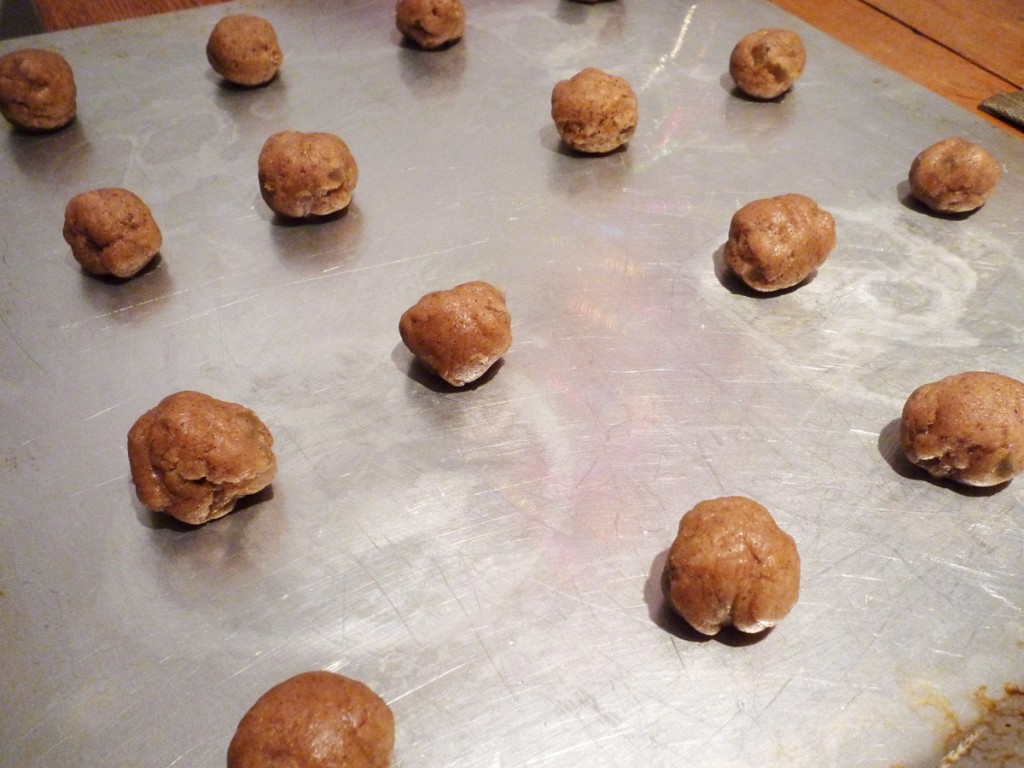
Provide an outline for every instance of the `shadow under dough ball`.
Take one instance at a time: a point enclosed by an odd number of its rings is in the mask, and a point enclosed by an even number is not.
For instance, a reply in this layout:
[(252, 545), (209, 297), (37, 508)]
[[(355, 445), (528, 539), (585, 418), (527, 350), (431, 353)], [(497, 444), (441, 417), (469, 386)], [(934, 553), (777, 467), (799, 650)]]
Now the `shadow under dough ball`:
[(138, 419), (128, 432), (128, 454), (132, 479), (140, 502), (150, 510), (168, 515), (188, 524), (198, 525), (228, 514), (240, 498), (259, 492), (271, 483), (277, 471), (276, 458), (272, 450), (273, 438), (265, 425), (251, 410), (239, 404), (219, 400), (200, 392), (183, 391), (168, 396)]
[(434, 50), (453, 43), (461, 39), (465, 30), (465, 12), (461, 0), (398, 0), (396, 6), (396, 27), (406, 39), (423, 49)]
[(1001, 169), (995, 158), (982, 147), (959, 137), (943, 139), (923, 150), (912, 163), (909, 175), (909, 183), (912, 196), (932, 210), (942, 213), (966, 213), (982, 206), (994, 190), (1001, 177)]
[(835, 226), (833, 217), (810, 198), (799, 194), (788, 194), (749, 202), (732, 216), (724, 256), (726, 263), (749, 287), (761, 292), (778, 291), (798, 285), (825, 261), (835, 246)]
[(361, 682), (328, 671), (314, 671), (299, 674), (276, 685), (263, 694), (243, 716), (229, 745), (226, 764), (230, 768), (386, 768), (391, 763), (395, 734), (394, 717), (386, 703), (371, 689)]
[(104, 188), (81, 193), (72, 198), (66, 206), (63, 235), (70, 246), (74, 257), (85, 271), (97, 275), (110, 275), (120, 278), (129, 278), (141, 271), (158, 253), (162, 245), (162, 234), (147, 205), (131, 191), (120, 188)]
[(57, 52), (35, 49), (21, 49), (0, 57), (0, 112), (9, 123), (23, 130), (44, 132), (58, 129), (72, 121), (76, 114), (77, 104), (77, 91), (73, 72), (67, 61)]
[(789, 613), (799, 596), (800, 560), (794, 539), (780, 529), (766, 508), (749, 498), (734, 496), (702, 501), (682, 517), (665, 565), (662, 584), (665, 595), (674, 611), (701, 634), (715, 635), (726, 625), (746, 633), (757, 633), (775, 625)]
[(993, 372), (971, 371), (953, 375), (921, 386), (911, 393), (902, 410), (900, 433), (901, 448), (908, 460), (935, 477), (949, 479), (965, 485), (985, 487), (1007, 482), (1024, 468), (1024, 382)]
[(512, 340), (510, 315), (502, 292), (485, 281), (474, 281), (446, 290), (430, 292), (402, 314), (398, 325), (403, 344), (422, 362), (450, 385), (460, 387), (481, 377), (510, 348)]
[(580, 152), (596, 154), (607, 153), (627, 144), (632, 138), (638, 123), (638, 106), (635, 94), (626, 79), (589, 66), (567, 80), (560, 81), (554, 86), (551, 97), (551, 115), (562, 141), (568, 146)]
[(791, 30), (775, 28), (763, 28), (742, 37), (732, 51), (729, 64), (730, 75), (742, 92), (755, 99), (766, 100), (776, 98), (790, 89), (801, 76), (806, 64), (806, 52), (800, 37)]
[(283, 55), (274, 29), (270, 22), (263, 18), (247, 14), (232, 14), (221, 19), (214, 27), (209, 37), (206, 49), (207, 58), (212, 68), (227, 81), (241, 86), (255, 86), (265, 84), (275, 77), (283, 60)]
[(282, 216), (293, 218), (330, 215), (342, 210), (350, 204), (358, 178), (358, 166), (346, 143), (339, 137), (330, 133), (283, 131), (269, 136), (258, 157), (258, 177), (262, 198), (272, 210)]

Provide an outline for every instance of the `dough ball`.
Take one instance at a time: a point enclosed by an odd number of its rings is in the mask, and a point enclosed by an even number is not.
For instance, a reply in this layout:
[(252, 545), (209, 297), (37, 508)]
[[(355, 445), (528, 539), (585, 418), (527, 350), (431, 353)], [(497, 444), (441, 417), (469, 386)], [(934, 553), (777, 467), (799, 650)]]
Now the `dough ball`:
[(502, 292), (486, 282), (474, 281), (450, 289), (428, 293), (402, 315), (399, 325), (400, 335), (407, 348), (428, 367), (452, 386), (460, 387), (481, 377), (511, 346), (512, 341), (510, 316)]
[(739, 89), (750, 97), (764, 100), (776, 98), (790, 89), (802, 74), (806, 63), (806, 53), (801, 38), (791, 30), (775, 28), (764, 28), (744, 36), (735, 46), (730, 57), (729, 72)]
[(70, 246), (74, 257), (86, 271), (96, 275), (112, 275), (119, 278), (130, 278), (145, 267), (161, 249), (162, 234), (147, 205), (131, 191), (120, 188), (103, 188), (77, 194), (66, 205), (63, 236)]
[(150, 510), (166, 514), (186, 523), (198, 525), (230, 513), (239, 498), (259, 492), (270, 484), (276, 473), (276, 459), (272, 450), (273, 439), (268, 429), (252, 411), (239, 404), (218, 400), (200, 392), (182, 391), (167, 397), (137, 420), (128, 433), (128, 453), (132, 478), (140, 502)]
[(553, 89), (551, 100), (551, 114), (562, 140), (571, 148), (586, 153), (607, 153), (628, 143), (633, 136), (638, 122), (637, 99), (629, 83), (624, 79), (589, 66), (569, 79), (558, 82)]
[(0, 57), (0, 111), (6, 120), (16, 127), (30, 131), (51, 131), (68, 124), (76, 115), (76, 86), (72, 69), (66, 60), (57, 52), (35, 49), (21, 49)]
[(208, 61), (216, 72), (230, 82), (244, 86), (264, 85), (275, 77), (283, 60), (283, 55), (274, 29), (270, 22), (263, 18), (247, 14), (232, 14), (221, 19), (214, 27), (209, 37), (206, 50)]
[(465, 13), (461, 0), (398, 0), (396, 6), (396, 26), (404, 37), (424, 49), (436, 49), (455, 42), (463, 36), (465, 27)]
[(262, 148), (258, 161), (258, 176), (262, 196), (269, 207), (281, 216), (297, 218), (328, 215), (340, 211), (349, 205), (358, 179), (358, 166), (346, 143), (338, 136), (327, 133), (306, 133), (295, 131), (283, 131), (269, 137)]
[(365, 684), (328, 671), (315, 671), (296, 675), (271, 688), (258, 699), (242, 718), (230, 743), (227, 754), (227, 768), (387, 768), (390, 764), (394, 741), (394, 717), (387, 704)]
[(1008, 481), (1024, 468), (1024, 383), (1001, 374), (988, 372), (965, 372), (923, 385), (910, 395), (903, 407), (900, 430), (901, 447), (908, 460), (939, 478), (946, 478), (969, 486), (992, 486)]
[(947, 138), (923, 150), (912, 163), (909, 175), (910, 190), (913, 197), (934, 211), (945, 213), (960, 213), (975, 210), (984, 204), (993, 191), (1001, 176), (1000, 164), (983, 148), (961, 138)]
[(826, 260), (835, 245), (835, 227), (833, 217), (810, 198), (799, 194), (786, 194), (780, 196), (752, 201), (737, 211), (732, 218), (724, 254), (726, 263), (749, 287), (762, 292), (778, 291), (799, 284)]
[(787, 615), (799, 597), (800, 561), (794, 540), (779, 528), (767, 509), (749, 498), (734, 496), (702, 501), (682, 517), (676, 537), (670, 549), (663, 577), (663, 590), (673, 609), (695, 629), (704, 635), (716, 635), (723, 626), (731, 625), (743, 632), (756, 633), (775, 625)]

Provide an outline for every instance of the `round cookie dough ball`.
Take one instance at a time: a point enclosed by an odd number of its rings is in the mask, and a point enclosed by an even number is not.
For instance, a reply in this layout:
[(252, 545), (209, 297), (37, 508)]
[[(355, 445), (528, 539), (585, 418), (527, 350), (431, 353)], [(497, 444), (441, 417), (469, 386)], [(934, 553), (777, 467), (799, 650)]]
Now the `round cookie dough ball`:
[(274, 29), (270, 22), (263, 18), (247, 14), (233, 14), (224, 17), (215, 25), (209, 37), (206, 49), (207, 58), (213, 69), (229, 82), (244, 86), (255, 86), (265, 84), (275, 77), (284, 58)]
[(218, 400), (200, 392), (183, 391), (168, 396), (137, 420), (128, 432), (128, 454), (132, 479), (140, 502), (152, 511), (166, 514), (186, 523), (198, 525), (228, 514), (241, 497), (259, 492), (271, 483), (278, 469), (272, 448), (273, 438), (265, 425), (251, 410), (239, 404)]
[(437, 49), (457, 41), (463, 36), (465, 27), (465, 13), (461, 0), (397, 0), (396, 9), (396, 26), (404, 37), (424, 49), (430, 50)]
[(730, 57), (729, 69), (730, 75), (742, 92), (756, 99), (766, 100), (776, 98), (790, 89), (802, 74), (806, 63), (806, 53), (801, 38), (791, 30), (775, 28), (764, 28), (744, 36), (735, 46)]
[(626, 80), (589, 66), (569, 79), (558, 82), (553, 89), (551, 100), (551, 116), (564, 143), (575, 150), (586, 153), (607, 153), (627, 144), (633, 136), (638, 122), (638, 109), (636, 96)]
[(120, 278), (132, 277), (145, 267), (158, 253), (162, 244), (162, 234), (147, 205), (131, 191), (120, 188), (102, 188), (81, 193), (72, 198), (66, 205), (63, 236), (70, 246), (74, 257), (85, 271), (97, 275), (110, 275)]
[(799, 284), (826, 260), (835, 245), (835, 227), (833, 217), (810, 198), (799, 194), (786, 194), (780, 196), (752, 201), (737, 211), (732, 218), (724, 254), (726, 263), (749, 287), (761, 292), (777, 291)]
[(1024, 469), (1024, 383), (1001, 374), (989, 372), (965, 372), (923, 385), (910, 394), (903, 408), (900, 429), (901, 447), (908, 460), (923, 468), (933, 476), (972, 486), (990, 486), (1004, 483)]
[(264, 693), (243, 716), (230, 743), (227, 754), (227, 768), (378, 768), (387, 768), (390, 764), (394, 741), (394, 717), (387, 704), (364, 683), (327, 671), (315, 671), (300, 674), (281, 682)]
[(6, 120), (16, 127), (30, 131), (50, 131), (63, 127), (76, 116), (76, 86), (72, 69), (66, 60), (57, 52), (35, 49), (21, 49), (0, 57), (0, 111)]
[(403, 342), (416, 357), (450, 385), (460, 387), (481, 377), (510, 348), (512, 341), (510, 315), (502, 292), (485, 281), (473, 281), (450, 289), (428, 293), (400, 317), (399, 330)]
[(779, 528), (767, 509), (749, 498), (734, 496), (702, 501), (682, 517), (667, 559), (663, 576), (663, 590), (672, 608), (697, 631), (706, 635), (716, 635), (723, 626), (731, 625), (742, 632), (756, 633), (775, 625), (787, 615), (798, 599), (800, 578), (800, 560), (794, 540)]
[(911, 195), (932, 210), (943, 213), (961, 213), (975, 210), (984, 204), (993, 191), (1001, 176), (1001, 169), (994, 157), (983, 148), (962, 138), (955, 137), (942, 140), (922, 151), (913, 161), (909, 174)]
[(262, 197), (271, 209), (282, 216), (296, 218), (327, 215), (338, 212), (348, 206), (358, 179), (358, 166), (345, 141), (330, 133), (283, 131), (270, 136), (265, 142), (258, 159), (258, 176)]

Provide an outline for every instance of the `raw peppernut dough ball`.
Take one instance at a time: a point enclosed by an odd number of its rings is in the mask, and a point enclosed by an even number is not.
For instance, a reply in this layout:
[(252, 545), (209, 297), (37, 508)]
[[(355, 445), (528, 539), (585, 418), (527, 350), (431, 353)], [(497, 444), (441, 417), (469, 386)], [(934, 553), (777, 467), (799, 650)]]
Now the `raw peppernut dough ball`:
[(128, 432), (128, 453), (132, 479), (140, 502), (150, 510), (166, 514), (186, 523), (198, 525), (228, 514), (241, 497), (259, 492), (271, 483), (278, 469), (272, 448), (273, 438), (265, 425), (250, 409), (238, 404), (219, 400), (200, 392), (183, 391), (168, 396), (137, 420)]
[(69, 123), (76, 116), (76, 85), (72, 69), (66, 60), (57, 52), (35, 49), (21, 49), (0, 57), (0, 112), (13, 126), (29, 131), (49, 131), (58, 129)]
[(327, 215), (338, 212), (349, 205), (358, 179), (358, 169), (355, 159), (344, 141), (334, 134), (313, 132), (283, 131), (274, 134), (267, 139), (258, 158), (258, 178), (263, 199), (272, 210), (285, 217), (298, 218)]
[(1024, 469), (1024, 383), (999, 373), (971, 371), (954, 375), (923, 385), (912, 392), (903, 408), (900, 429), (901, 447), (908, 460), (923, 468), (933, 476), (972, 486), (990, 486), (1004, 483)]
[(364, 683), (325, 670), (299, 674), (276, 685), (263, 694), (243, 716), (230, 743), (227, 754), (227, 768), (386, 768), (390, 765), (394, 742), (394, 717), (386, 703)]
[(465, 27), (465, 13), (461, 0), (398, 0), (396, 6), (396, 26), (404, 37), (424, 49), (433, 50), (457, 41), (463, 36)]
[(213, 69), (229, 82), (244, 86), (255, 86), (265, 84), (275, 77), (283, 60), (283, 56), (273, 25), (264, 18), (247, 14), (233, 14), (224, 17), (215, 25), (209, 37), (206, 49), (207, 58)]
[(697, 631), (706, 635), (716, 635), (723, 626), (731, 625), (742, 632), (756, 633), (775, 625), (787, 615), (799, 597), (800, 561), (795, 541), (779, 528), (767, 509), (749, 498), (733, 496), (702, 501), (682, 517), (667, 559), (663, 576), (663, 590), (672, 608)]
[(551, 99), (551, 116), (562, 139), (569, 147), (584, 153), (607, 153), (627, 144), (633, 136), (638, 122), (638, 108), (636, 96), (626, 80), (589, 66), (569, 79), (558, 82), (553, 89)]
[(724, 254), (725, 260), (731, 270), (753, 289), (762, 292), (778, 291), (799, 284), (826, 260), (835, 245), (835, 226), (833, 217), (810, 198), (799, 194), (786, 194), (780, 196), (752, 201), (741, 208), (733, 215)]
[(775, 28), (763, 28), (742, 37), (732, 51), (729, 64), (730, 75), (742, 92), (756, 99), (766, 100), (776, 98), (790, 89), (802, 74), (806, 63), (806, 52), (800, 37), (791, 30)]
[(63, 236), (70, 246), (74, 257), (87, 272), (97, 275), (110, 275), (120, 278), (132, 277), (145, 267), (161, 249), (162, 234), (147, 205), (131, 191), (120, 188), (102, 188), (81, 193), (73, 197), (66, 205)]
[(943, 213), (962, 213), (975, 210), (984, 204), (995, 188), (1001, 176), (1000, 166), (993, 156), (980, 146), (958, 137), (943, 139), (922, 151), (913, 161), (909, 174), (911, 195), (932, 210)]
[(452, 386), (460, 387), (481, 377), (510, 348), (512, 341), (510, 315), (502, 292), (487, 282), (475, 281), (462, 284), (448, 290), (430, 292), (402, 314), (399, 325), (400, 335), (406, 347), (430, 369)]

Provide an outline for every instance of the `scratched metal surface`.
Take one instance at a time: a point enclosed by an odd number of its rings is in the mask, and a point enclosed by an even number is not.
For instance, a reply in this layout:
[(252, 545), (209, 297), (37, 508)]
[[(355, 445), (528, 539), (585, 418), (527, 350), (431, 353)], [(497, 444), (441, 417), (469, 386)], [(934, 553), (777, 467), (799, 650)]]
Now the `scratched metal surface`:
[[(387, 2), (296, 1), (225, 6), (1, 44), (4, 52), (27, 43), (60, 49), (75, 67), (80, 95), (79, 121), (56, 135), (0, 137), (0, 317), (0, 478), (0, 762), (6, 766), (219, 766), (237, 721), (262, 690), (299, 671), (326, 667), (366, 681), (389, 702), (399, 723), (395, 766), (926, 765), (942, 752), (943, 703), (966, 714), (976, 686), (1020, 679), (1024, 624), (1021, 480), (990, 493), (967, 493), (922, 479), (896, 458), (893, 425), (911, 388), (960, 369), (992, 369), (1020, 377), (1024, 144), (867, 62), (764, 2), (470, 2), (467, 38), (449, 51), (424, 55), (400, 46)], [(657, 578), (680, 515), (699, 499), (741, 493), (760, 499), (797, 540), (804, 563), (801, 600), (783, 624), (754, 643), (694, 639), (664, 617)], [(131, 422), (166, 394), (187, 387), (248, 404), (273, 430), (281, 470), (270, 494), (224, 520), (193, 530), (166, 524), (139, 508), (130, 484), (124, 442)], [(397, 337), (397, 317), (425, 291), (481, 278), (506, 287), (516, 340), (496, 376), (465, 392), (438, 391), (418, 372)], [(810, 283), (777, 297), (753, 298), (722, 275), (721, 250), (732, 211), (751, 199), (794, 190), (813, 196), (837, 218), (839, 246)], [(274, 220), (258, 196), (254, 160), (266, 136), (282, 128), (335, 131), (349, 142), (362, 175), (347, 217), (293, 227)], [(61, 238), (62, 208), (74, 192), (106, 185), (127, 185), (149, 202), (165, 235), (159, 267), (121, 286), (83, 276)], [(552, 83), (590, 64), (627, 76), (639, 94), (642, 123), (628, 151), (589, 160), (561, 153), (547, 110)], [(984, 142), (1001, 160), (1007, 173), (993, 201), (968, 219), (936, 219), (905, 204), (904, 173), (920, 148), (953, 133)], [(281, 77), (264, 90), (225, 89), (204, 63), (205, 38), (217, 17), (238, 6), (272, 18), (287, 56)], [(778, 103), (756, 104), (732, 95), (725, 62), (741, 34), (768, 24), (793, 26), (805, 36), (811, 64), (795, 91)]]

